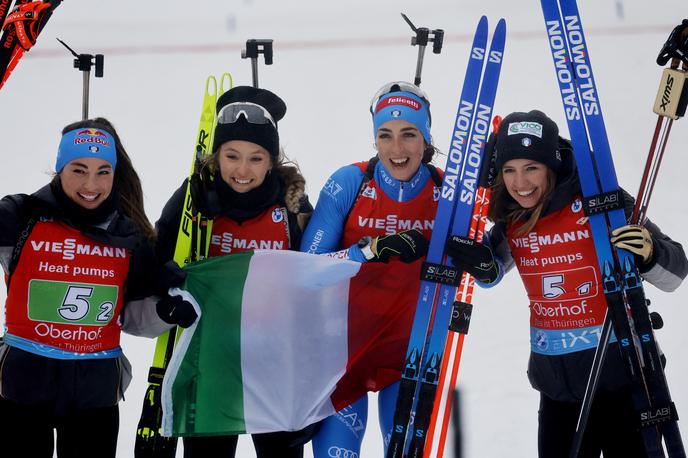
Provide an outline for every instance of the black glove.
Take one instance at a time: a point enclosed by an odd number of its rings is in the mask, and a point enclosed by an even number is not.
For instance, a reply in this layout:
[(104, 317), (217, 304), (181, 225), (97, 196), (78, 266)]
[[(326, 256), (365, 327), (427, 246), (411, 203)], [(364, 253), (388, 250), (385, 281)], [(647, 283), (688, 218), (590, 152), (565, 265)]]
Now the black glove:
[(428, 242), (421, 232), (416, 229), (412, 229), (384, 236), (376, 237), (373, 242), (373, 251), (374, 257), (370, 261), (389, 262), (391, 257), (396, 256), (403, 262), (410, 263), (415, 261), (425, 256), (428, 249)]
[(496, 280), (499, 274), (497, 263), (495, 261), (492, 251), (489, 246), (479, 243), (472, 239), (458, 236), (452, 236), (447, 240), (446, 247), (447, 254), (451, 257), (452, 263), (457, 267), (470, 274), (478, 280), (484, 283), (490, 283)]
[(682, 60), (688, 66), (688, 19), (684, 19), (681, 24), (677, 25), (672, 31), (662, 48), (657, 58), (658, 65), (663, 66), (671, 59), (678, 59)]
[(192, 325), (196, 320), (198, 316), (192, 304), (184, 299), (180, 296), (174, 296), (166, 295), (156, 303), (156, 311), (160, 318), (167, 323), (177, 325), (183, 328), (186, 328)]
[(183, 283), (186, 277), (186, 272), (178, 266), (176, 262), (170, 260), (159, 268), (156, 280), (156, 291), (158, 295), (165, 295), (170, 288), (179, 286)]
[[(194, 173), (190, 179), (190, 192), (194, 209), (198, 212), (207, 217), (213, 217), (217, 215), (221, 212), (221, 206), (219, 196), (211, 177), (207, 174), (202, 175), (199, 173)], [(219, 176), (214, 179), (221, 179)]]

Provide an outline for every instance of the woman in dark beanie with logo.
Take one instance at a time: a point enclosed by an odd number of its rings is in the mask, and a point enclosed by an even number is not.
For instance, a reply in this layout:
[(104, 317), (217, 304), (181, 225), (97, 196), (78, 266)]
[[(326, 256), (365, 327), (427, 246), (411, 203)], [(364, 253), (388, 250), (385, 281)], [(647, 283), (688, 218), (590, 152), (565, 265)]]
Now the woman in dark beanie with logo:
[[(217, 122), (212, 149), (213, 153), (205, 163), (200, 177), (192, 181), (192, 197), (197, 209), (205, 216), (213, 219), (208, 256), (221, 256), (254, 249), (298, 250), (303, 228), (312, 210), (305, 193), (305, 181), (296, 166), (286, 164), (280, 150), (277, 122), (284, 117), (287, 108), (282, 99), (268, 90), (244, 86), (239, 86), (224, 93), (217, 102)], [(310, 439), (309, 431), (252, 434), (252, 439), (259, 458), (278, 457), (303, 457), (303, 443)], [(161, 218), (156, 224), (158, 232), (157, 253), (162, 261), (171, 260), (173, 256), (186, 187), (186, 181), (173, 195), (163, 210)], [(184, 456), (229, 458), (235, 455), (237, 435), (212, 437), (184, 438)]]
[[(475, 246), (470, 253), (458, 243), (448, 242), (448, 252), (453, 256), (470, 256), (502, 266), (505, 272), (517, 266), (530, 301), (531, 319), (531, 351), (528, 374), (532, 386), (540, 392), (538, 445), (540, 458), (568, 457), (583, 397), (607, 308), (591, 231), (583, 210), (581, 189), (570, 142), (560, 137), (557, 125), (542, 112), (533, 110), (527, 113), (517, 112), (504, 117), (497, 134), (494, 152), (498, 174), (494, 185), (489, 216), (495, 223), (488, 236), (493, 251), (486, 245)], [(644, 447), (638, 428), (627, 375), (614, 337), (607, 354), (605, 364), (583, 440), (580, 457), (599, 457), (603, 451), (605, 457), (645, 457)], [(612, 243), (633, 253), (643, 278), (664, 291), (672, 291), (678, 287), (688, 272), (688, 261), (681, 246), (662, 233), (655, 224), (647, 220), (643, 226), (629, 224), (613, 232)], [(629, 219), (634, 205), (632, 197), (625, 193), (625, 210)]]
[[(419, 275), (434, 221), (443, 173), (430, 164), (435, 151), (430, 133), (431, 121), (428, 98), (418, 87), (406, 82), (393, 82), (382, 87), (374, 97), (370, 107), (377, 155), (370, 160), (345, 166), (334, 172), (321, 191), (317, 205), (302, 242), (302, 251), (324, 253), (365, 263), (351, 284), (350, 299), (372, 311), (363, 323), (359, 317), (350, 316), (349, 327), (376, 329), (381, 337), (379, 347), (366, 349), (367, 363), (357, 367), (348, 368), (348, 374), (336, 387), (342, 392), (362, 393), (378, 390), (380, 425), (385, 444), (390, 434), (401, 372), (420, 287)], [(351, 405), (323, 421), (313, 441), (314, 457), (321, 458), (336, 456), (359, 456), (367, 421), (368, 397), (350, 399)]]
[(113, 126), (103, 118), (73, 123), (64, 128), (58, 151), (54, 177), (50, 183), (31, 195), (21, 194), (7, 196), (0, 201), (0, 259), (6, 276), (8, 289), (5, 307), (6, 331), (0, 342), (0, 441), (3, 451), (17, 456), (52, 457), (56, 445), (57, 457), (115, 457), (119, 420), (118, 404), (131, 378), (130, 366), (119, 345), (121, 331), (153, 338), (171, 326), (158, 318), (151, 286), (158, 281), (152, 275), (158, 271), (152, 247), (153, 229), (145, 215), (140, 181)]

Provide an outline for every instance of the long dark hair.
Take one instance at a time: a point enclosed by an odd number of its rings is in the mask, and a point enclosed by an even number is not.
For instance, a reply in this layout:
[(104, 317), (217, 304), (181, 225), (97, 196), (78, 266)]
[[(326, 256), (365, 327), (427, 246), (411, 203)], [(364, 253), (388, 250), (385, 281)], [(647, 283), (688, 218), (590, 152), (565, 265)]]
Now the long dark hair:
[(422, 159), (422, 163), (426, 164), (431, 162), (435, 154), (441, 154), (440, 150), (432, 144), (427, 144), (426, 142), (426, 144)]
[(155, 240), (155, 230), (144, 212), (143, 193), (140, 179), (114, 127), (110, 121), (101, 117), (75, 122), (63, 127), (62, 135), (72, 130), (80, 128), (96, 128), (104, 130), (111, 134), (115, 140), (117, 159), (116, 167), (114, 172), (113, 191), (116, 190), (119, 196), (119, 207), (124, 215), (130, 218), (148, 239)]

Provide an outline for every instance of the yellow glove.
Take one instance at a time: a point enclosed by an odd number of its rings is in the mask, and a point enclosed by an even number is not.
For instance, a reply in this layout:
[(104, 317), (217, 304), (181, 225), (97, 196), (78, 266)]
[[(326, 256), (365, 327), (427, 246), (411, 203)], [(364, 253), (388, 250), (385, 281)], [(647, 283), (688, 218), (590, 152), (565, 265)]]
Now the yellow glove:
[(649, 232), (645, 227), (631, 224), (620, 227), (611, 232), (613, 237), (609, 241), (618, 248), (625, 249), (642, 259), (643, 264), (647, 264), (651, 260), (653, 251), (653, 243), (652, 238)]

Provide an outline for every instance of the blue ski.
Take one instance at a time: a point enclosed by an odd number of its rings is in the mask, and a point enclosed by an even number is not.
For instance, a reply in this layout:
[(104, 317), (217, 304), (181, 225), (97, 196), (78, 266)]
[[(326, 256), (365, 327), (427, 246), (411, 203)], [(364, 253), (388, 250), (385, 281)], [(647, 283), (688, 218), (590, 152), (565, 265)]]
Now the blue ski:
[[(459, 179), (467, 144), (467, 138), (475, 109), (486, 50), (488, 28), (487, 19), (484, 15), (480, 20), (475, 33), (459, 103), (451, 147), (448, 156), (440, 199), (437, 209), (426, 262), (442, 267), (445, 240), (449, 234), (449, 226), (453, 215), (456, 198), (456, 183)], [(436, 282), (422, 280), (412, 327), (393, 419), (394, 426), (387, 451), (387, 458), (401, 458), (404, 452), (406, 436), (418, 380), (422, 354), (429, 323), (437, 297), (438, 286)]]
[[(478, 188), (485, 146), (490, 131), (493, 105), (495, 100), (504, 52), (506, 33), (506, 22), (502, 18), (495, 29), (487, 58), (479, 97), (468, 140), (468, 146), (461, 176), (458, 201), (456, 202), (451, 234), (468, 237), (474, 210), (475, 196)], [(439, 296), (441, 300), (437, 305), (428, 339), (427, 347), (424, 352), (420, 384), (414, 408), (415, 413), (413, 431), (408, 452), (409, 457), (422, 458), (427, 434), (440, 377), (440, 369), (449, 328), (457, 285), (441, 284)], [(448, 257), (447, 264), (452, 265)]]
[[(425, 398), (431, 393), (427, 390), (418, 392), (421, 369), (423, 382), (434, 380), (435, 388), (438, 380), (440, 363), (456, 288), (461, 277), (460, 272), (453, 268), (449, 259), (444, 257), (444, 244), (450, 232), (450, 223), (456, 224), (455, 213), (459, 207), (463, 216), (465, 206), (468, 210), (464, 233), (468, 232), (484, 145), (489, 129), (491, 113), (504, 43), (505, 23), (501, 20), (494, 35), (502, 38), (493, 40), (493, 46), (488, 55), (488, 69), (497, 66), (496, 76), (483, 78), (483, 87), (490, 90), (480, 89), (481, 76), (486, 56), (487, 34), (487, 19), (483, 16), (478, 25), (472, 47), (456, 118), (454, 131), (449, 151), (441, 195), (421, 284), (421, 289), (413, 323), (394, 416), (394, 426), (386, 457), (403, 457), (411, 412), (417, 411), (415, 422), (425, 417), (425, 426), (421, 431), (414, 427), (414, 434), (421, 434), (420, 441), (415, 441), (413, 448), (422, 454), (425, 437), (425, 429), (429, 420), (434, 399), (434, 390), (428, 402)], [(437, 332), (443, 335), (439, 351), (428, 359), (429, 350), (423, 351), (430, 336)], [(420, 408), (428, 410), (427, 415), (418, 416), (418, 412), (414, 407), (417, 395), (424, 398)], [(482, 141), (477, 137), (471, 142), (472, 129), (482, 129)], [(438, 320), (444, 323), (443, 328), (439, 328)], [(484, 94), (478, 102), (478, 93)], [(458, 234), (454, 227), (450, 233)], [(433, 315), (432, 328), (428, 329)], [(486, 95), (492, 91), (492, 98)], [(501, 47), (494, 44), (501, 42)]]

